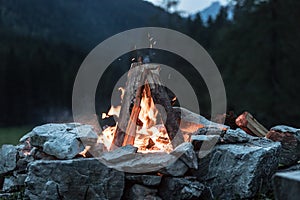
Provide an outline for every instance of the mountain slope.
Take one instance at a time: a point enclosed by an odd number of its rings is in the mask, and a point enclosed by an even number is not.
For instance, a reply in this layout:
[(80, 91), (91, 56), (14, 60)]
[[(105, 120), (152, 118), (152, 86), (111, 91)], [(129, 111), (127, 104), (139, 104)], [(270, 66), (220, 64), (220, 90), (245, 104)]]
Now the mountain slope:
[(217, 2), (214, 2), (208, 7), (200, 12), (201, 17), (204, 22), (207, 22), (208, 19), (211, 15), (212, 19), (215, 19), (221, 8), (221, 6), (220, 2), (216, 1)]
[[(199, 13), (204, 23), (206, 23), (210, 17), (214, 20), (215, 20), (222, 6), (219, 1), (214, 1), (210, 6), (199, 12), (193, 15), (192, 14), (192, 18), (196, 18), (194, 17)], [(227, 17), (230, 21), (231, 20), (233, 19), (234, 5), (232, 3), (230, 3), (226, 6), (227, 8)]]
[(89, 0), (85, 1), (79, 0), (46, 0), (42, 1), (38, 0), (0, 0), (1, 27), (16, 33), (23, 35), (28, 35), (58, 42), (62, 42), (87, 49), (90, 49), (106, 38), (121, 31), (133, 28), (145, 26), (153, 26), (167, 23), (169, 15), (160, 8), (156, 7), (149, 3), (139, 0)]

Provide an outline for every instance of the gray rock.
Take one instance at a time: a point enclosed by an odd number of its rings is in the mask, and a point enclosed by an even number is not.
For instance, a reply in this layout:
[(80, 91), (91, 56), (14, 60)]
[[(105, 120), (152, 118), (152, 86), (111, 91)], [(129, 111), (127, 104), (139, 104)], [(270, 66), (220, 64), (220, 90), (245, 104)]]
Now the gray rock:
[(296, 171), (300, 170), (300, 163), (298, 164), (296, 164), (287, 168), (278, 170), (278, 172), (287, 172)]
[(20, 188), (25, 186), (24, 183), (27, 176), (26, 174), (19, 174), (16, 176), (6, 177), (4, 180), (4, 182), (2, 190), (5, 192), (16, 192), (20, 190), (20, 189), (22, 189)]
[(87, 125), (83, 125), (76, 123), (71, 123), (69, 124), (46, 124), (41, 126), (35, 127), (32, 131), (21, 138), (19, 142), (23, 142), (29, 138), (30, 138), (30, 145), (37, 147), (41, 147), (46, 154), (52, 155), (60, 159), (71, 159), (75, 157), (79, 153), (84, 150), (84, 145), (91, 145), (97, 142), (97, 134), (93, 130), (92, 126)]
[(133, 181), (133, 182), (147, 186), (158, 186), (160, 184), (161, 180), (162, 177), (157, 175), (147, 175), (131, 174), (126, 174), (125, 178), (127, 179), (125, 180)]
[(252, 198), (259, 192), (266, 192), (270, 187), (270, 182), (271, 178), (278, 166), (278, 157), (280, 149), (280, 143), (274, 142), (264, 138), (259, 138), (244, 144), (228, 144), (218, 145), (214, 147), (213, 151), (204, 158), (199, 160), (199, 170), (192, 172), (200, 181), (204, 181), (208, 187), (210, 187), (215, 197), (221, 199)]
[(161, 169), (174, 163), (178, 158), (170, 154), (162, 152), (148, 153), (135, 153), (138, 149), (129, 145), (128, 146), (122, 147), (110, 152), (106, 152), (101, 155), (98, 158), (101, 162), (110, 167), (118, 170), (130, 173), (141, 173), (156, 172)]
[(131, 145), (127, 145), (116, 149), (115, 150), (103, 153), (100, 157), (108, 162), (110, 162), (113, 164), (118, 163), (123, 161), (127, 161), (134, 158), (136, 153), (137, 153), (138, 148)]
[[(164, 177), (161, 184), (159, 188), (159, 195), (163, 198), (161, 199), (170, 200), (179, 200), (202, 199), (204, 192), (206, 189), (204, 185), (192, 178), (180, 178), (168, 177)], [(211, 199), (209, 198), (204, 198), (207, 199)]]
[(196, 151), (201, 149), (201, 152), (204, 152), (204, 155), (201, 156), (204, 157), (213, 147), (219, 141), (220, 137), (219, 135), (192, 135), (191, 138), (191, 142), (194, 147), (195, 152)]
[(0, 193), (0, 199), (3, 200), (21, 200), (25, 199), (24, 196), (23, 192), (15, 192), (11, 193)]
[(292, 200), (299, 200), (300, 194), (300, 170), (298, 171), (288, 172), (280, 173), (276, 173), (273, 179), (273, 186), (275, 198), (277, 200), (281, 200), (285, 199)]
[(233, 130), (231, 129), (227, 130), (223, 137), (222, 136), (223, 142), (228, 143), (245, 143), (252, 139), (256, 138), (252, 136), (251, 136), (241, 129), (239, 128), (235, 129), (237, 130)]
[(283, 125), (278, 125), (276, 126), (271, 128), (271, 130), (282, 132), (287, 132), (295, 134), (300, 134), (300, 129), (297, 129), (289, 126)]
[(175, 162), (160, 170), (158, 171), (161, 173), (167, 175), (176, 177), (181, 176), (183, 176), (188, 170), (189, 169), (185, 163), (179, 159), (175, 161)]
[(42, 161), (35, 161), (29, 165), (28, 175), (25, 181), (26, 186), (25, 195), (31, 199), (120, 199), (123, 193), (124, 185), (124, 173), (107, 167), (94, 158), (81, 158), (83, 159), (70, 160)]
[(160, 199), (157, 195), (157, 189), (151, 189), (141, 185), (137, 184), (134, 184), (130, 189), (127, 195), (127, 199), (134, 200), (160, 200)]
[(204, 117), (195, 113), (192, 112), (184, 108), (180, 107), (174, 107), (174, 111), (179, 113), (180, 111), (181, 115), (181, 120), (182, 120), (186, 122), (197, 124), (201, 124), (205, 126), (204, 127), (208, 129), (208, 130), (213, 129), (218, 132), (220, 134), (222, 130), (231, 128), (225, 125), (216, 123), (208, 120)]
[(173, 155), (177, 157), (186, 164), (189, 168), (194, 169), (198, 169), (198, 162), (196, 153), (195, 153), (193, 145), (189, 142), (185, 142), (176, 147), (171, 153)]
[(288, 126), (280, 125), (281, 126), (276, 126), (272, 128), (271, 129), (267, 134), (266, 137), (274, 141), (281, 142), (282, 148), (280, 154), (279, 160), (280, 164), (287, 166), (288, 166), (298, 163), (296, 162), (300, 160), (300, 129), (293, 128)]
[(208, 135), (215, 136), (221, 135), (225, 133), (226, 129), (222, 130), (224, 129), (220, 129), (220, 127), (208, 126), (210, 127), (205, 127), (199, 128), (195, 133), (194, 131), (193, 135), (205, 135), (210, 136)]
[(13, 170), (16, 168), (17, 159), (17, 155), (18, 153), (16, 147), (12, 145), (2, 145), (0, 153), (0, 175), (4, 174)]

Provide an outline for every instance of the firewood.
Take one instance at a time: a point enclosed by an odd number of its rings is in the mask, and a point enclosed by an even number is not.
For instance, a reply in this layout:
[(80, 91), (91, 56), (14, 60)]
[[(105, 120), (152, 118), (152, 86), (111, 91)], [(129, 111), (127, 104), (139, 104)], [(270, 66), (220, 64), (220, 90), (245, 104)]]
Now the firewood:
[[(143, 71), (137, 70), (130, 70), (128, 74), (124, 95), (122, 102), (119, 118), (116, 127), (114, 134), (114, 136), (110, 150), (112, 150), (116, 148), (121, 147), (123, 144), (124, 139), (126, 130), (127, 130), (128, 124), (130, 121), (131, 104), (134, 102), (136, 97), (136, 93), (135, 91), (139, 88), (141, 81), (143, 78), (142, 73), (143, 75)], [(132, 63), (131, 68), (131, 69), (140, 65), (140, 63)]]
[(265, 137), (268, 132), (268, 130), (255, 119), (250, 113), (246, 112), (245, 112), (239, 116), (236, 120), (236, 124), (242, 129), (249, 134), (255, 136), (261, 137)]
[[(135, 144), (134, 143), (135, 138), (136, 134), (136, 125), (141, 108), (140, 109), (141, 98), (144, 87), (144, 85), (140, 85), (137, 90), (136, 93), (134, 104), (133, 108), (132, 109), (129, 121), (126, 129), (125, 136), (122, 146), (131, 145)], [(148, 73), (147, 70), (144, 70), (142, 75), (141, 82), (144, 82), (147, 74)]]
[[(164, 124), (167, 130), (170, 140), (173, 140), (175, 137), (177, 132), (180, 132), (178, 122), (178, 120), (171, 104), (171, 101), (165, 88), (161, 84), (159, 77), (159, 68), (157, 65), (149, 64), (141, 65), (134, 63), (130, 68), (138, 67), (134, 70), (129, 71), (125, 89), (124, 97), (122, 102), (120, 114), (116, 130), (114, 134), (114, 138), (110, 149), (112, 149), (129, 144), (133, 145), (136, 132), (136, 125), (138, 118), (140, 110), (140, 106), (141, 96), (146, 84), (150, 89), (150, 94), (153, 100), (154, 104), (159, 104), (165, 109), (167, 117), (166, 121)], [(177, 146), (179, 144), (183, 142), (183, 136), (179, 133), (175, 140), (172, 142), (173, 146)]]

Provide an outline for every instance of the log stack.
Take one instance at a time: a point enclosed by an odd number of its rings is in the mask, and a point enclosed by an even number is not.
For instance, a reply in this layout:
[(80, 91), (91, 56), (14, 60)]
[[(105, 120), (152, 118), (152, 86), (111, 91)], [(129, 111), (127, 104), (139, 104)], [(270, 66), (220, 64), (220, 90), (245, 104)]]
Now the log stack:
[[(162, 106), (165, 110), (166, 116), (166, 120), (163, 120), (163, 116), (157, 118), (164, 124), (167, 131), (170, 141), (171, 139), (173, 147), (177, 146), (183, 142), (183, 138), (180, 133), (179, 126), (179, 122), (180, 118), (177, 113), (173, 111), (172, 103), (172, 99), (168, 95), (166, 88), (162, 84), (159, 78), (159, 74), (160, 68), (158, 65), (150, 64), (133, 63), (128, 73), (123, 100), (121, 105), (121, 109), (116, 129), (110, 150), (123, 146), (129, 145), (133, 145), (135, 139), (137, 124), (141, 123), (138, 118), (139, 114), (141, 110), (141, 98), (143, 94), (153, 99), (154, 104), (158, 104)], [(177, 136), (175, 140), (176, 134)]]

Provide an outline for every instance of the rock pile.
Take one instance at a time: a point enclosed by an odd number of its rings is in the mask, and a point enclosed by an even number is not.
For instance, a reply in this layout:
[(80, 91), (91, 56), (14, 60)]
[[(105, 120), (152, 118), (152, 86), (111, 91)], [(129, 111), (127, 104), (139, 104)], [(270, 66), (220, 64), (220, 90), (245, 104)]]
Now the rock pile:
[[(0, 152), (0, 199), (118, 199), (206, 199), (230, 199), (251, 198), (267, 192), (271, 189), (272, 177), (278, 168), (279, 161), (284, 161), (285, 151), (281, 147), (282, 140), (273, 141), (265, 138), (252, 137), (240, 129), (223, 131), (221, 135), (213, 133), (219, 128), (215, 127), (203, 127), (191, 135), (191, 142), (185, 142), (180, 145), (169, 154), (165, 153), (149, 153), (145, 154), (137, 152), (137, 148), (132, 146), (125, 146), (110, 152), (103, 152), (95, 157), (87, 153), (89, 158), (83, 157), (81, 153), (88, 144), (93, 150), (97, 143), (97, 135), (91, 126), (74, 123), (68, 124), (48, 124), (34, 128), (31, 132), (22, 137), (18, 146), (3, 145)], [(217, 141), (217, 145), (210, 149), (203, 149), (204, 142)], [(281, 133), (291, 133), (297, 138), (298, 132), (280, 128)], [(280, 131), (277, 128), (270, 131)], [(289, 155), (294, 152), (288, 151)]]

